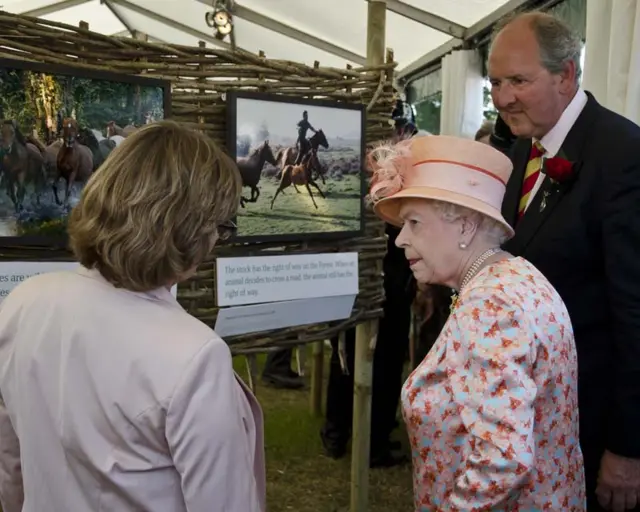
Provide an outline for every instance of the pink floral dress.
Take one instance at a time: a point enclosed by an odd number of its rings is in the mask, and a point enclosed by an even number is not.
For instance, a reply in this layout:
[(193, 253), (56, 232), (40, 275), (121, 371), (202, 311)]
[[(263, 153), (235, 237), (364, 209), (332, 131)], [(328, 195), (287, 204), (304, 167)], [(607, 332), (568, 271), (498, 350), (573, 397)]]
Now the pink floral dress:
[(545, 277), (523, 258), (514, 258), (483, 268), (463, 291), (456, 306), (437, 341), (427, 356), (406, 381), (402, 393), (402, 407), (412, 446), (415, 506), (418, 512), (477, 512), (481, 511), (520, 512), (552, 511), (557, 512), (586, 511), (583, 460), (578, 437), (577, 360), (571, 324), (564, 303)]

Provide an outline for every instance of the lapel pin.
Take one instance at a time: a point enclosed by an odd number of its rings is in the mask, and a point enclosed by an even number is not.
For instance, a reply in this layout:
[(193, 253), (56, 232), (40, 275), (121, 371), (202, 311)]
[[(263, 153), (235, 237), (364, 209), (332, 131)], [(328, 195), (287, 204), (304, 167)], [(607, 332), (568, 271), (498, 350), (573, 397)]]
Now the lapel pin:
[(546, 207), (547, 205), (547, 200), (550, 195), (550, 192), (546, 190), (544, 192), (543, 190), (543, 195), (539, 209), (539, 212), (542, 213)]

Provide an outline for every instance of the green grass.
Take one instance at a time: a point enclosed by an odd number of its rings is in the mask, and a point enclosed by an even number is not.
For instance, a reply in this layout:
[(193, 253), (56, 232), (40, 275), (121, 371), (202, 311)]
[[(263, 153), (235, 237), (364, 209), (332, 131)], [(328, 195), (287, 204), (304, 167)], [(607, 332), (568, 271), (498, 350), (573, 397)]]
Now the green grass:
[[(318, 185), (326, 197), (322, 198), (316, 189), (311, 187), (314, 198), (318, 208), (314, 207), (308, 192), (304, 186), (298, 188), (298, 194), (292, 186), (280, 193), (275, 201), (273, 209), (269, 207), (280, 182), (274, 178), (263, 177), (258, 185), (261, 193), (257, 203), (247, 203), (245, 208), (240, 208), (238, 214), (238, 233), (243, 236), (305, 233), (311, 232), (356, 231), (360, 229), (360, 180), (358, 176), (345, 175), (343, 180), (327, 179), (325, 185), (318, 179)], [(244, 188), (242, 193), (249, 198), (250, 189)]]
[[(319, 436), (323, 418), (314, 418), (309, 411), (309, 390), (293, 391), (272, 389), (259, 383), (256, 392), (264, 412), (267, 477), (267, 499), (269, 512), (348, 512), (350, 500), (350, 457), (336, 461), (325, 456)], [(369, 512), (406, 512), (413, 509), (411, 472), (410, 465), (397, 468), (370, 470), (370, 485)], [(246, 380), (247, 376), (244, 357), (235, 357), (234, 365), (238, 374)], [(259, 357), (260, 372), (265, 358)], [(323, 375), (329, 374), (327, 366)]]

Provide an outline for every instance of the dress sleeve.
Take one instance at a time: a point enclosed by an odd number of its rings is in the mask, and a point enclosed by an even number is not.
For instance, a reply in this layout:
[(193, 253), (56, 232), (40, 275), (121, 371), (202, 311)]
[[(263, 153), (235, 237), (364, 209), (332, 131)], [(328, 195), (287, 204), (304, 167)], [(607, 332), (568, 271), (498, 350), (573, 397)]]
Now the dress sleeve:
[(535, 349), (531, 334), (527, 332), (524, 315), (505, 300), (495, 295), (489, 298), (474, 291), (453, 314), (451, 342), (447, 348), (447, 359), (451, 358), (450, 380), (454, 399), (458, 404), (465, 433), (471, 440), (472, 451), (458, 473), (446, 510), (493, 510), (517, 498), (533, 467), (535, 459), (533, 429), (536, 385), (532, 377)]
[(241, 391), (233, 373), (231, 355), (227, 346), (221, 342), (207, 343), (196, 356), (187, 369), (174, 393), (167, 411), (166, 436), (176, 469), (181, 476), (182, 490), (187, 510), (194, 512), (262, 512), (261, 500), (258, 494), (254, 471), (254, 458), (245, 427), (239, 402)]
[(0, 394), (0, 503), (2, 512), (20, 512), (23, 507), (23, 484), (20, 457), (20, 446), (3, 399)]

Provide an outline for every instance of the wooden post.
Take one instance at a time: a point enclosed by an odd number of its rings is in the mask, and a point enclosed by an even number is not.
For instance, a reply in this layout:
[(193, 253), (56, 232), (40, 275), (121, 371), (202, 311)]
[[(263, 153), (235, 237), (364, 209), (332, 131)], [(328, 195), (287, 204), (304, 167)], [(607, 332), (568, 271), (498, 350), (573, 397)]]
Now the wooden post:
[(351, 483), (351, 512), (365, 512), (369, 510), (368, 502), (369, 494), (369, 475), (372, 385), (373, 367), (373, 340), (376, 335), (377, 321), (367, 321), (356, 326), (356, 337), (354, 375), (354, 396), (352, 442)]
[[(351, 512), (367, 512), (369, 508), (369, 476), (371, 413), (371, 402), (373, 367), (373, 351), (375, 347), (375, 338), (377, 334), (377, 321), (367, 321), (357, 326), (356, 333), (355, 361), (354, 370), (354, 397), (351, 474)], [(369, 0), (368, 7), (367, 30), (367, 65), (377, 65), (385, 63), (386, 4), (385, 0)]]
[(311, 412), (314, 416), (319, 417), (322, 415), (323, 379), (324, 355), (324, 341), (312, 343), (312, 361), (311, 382), (310, 405)]

